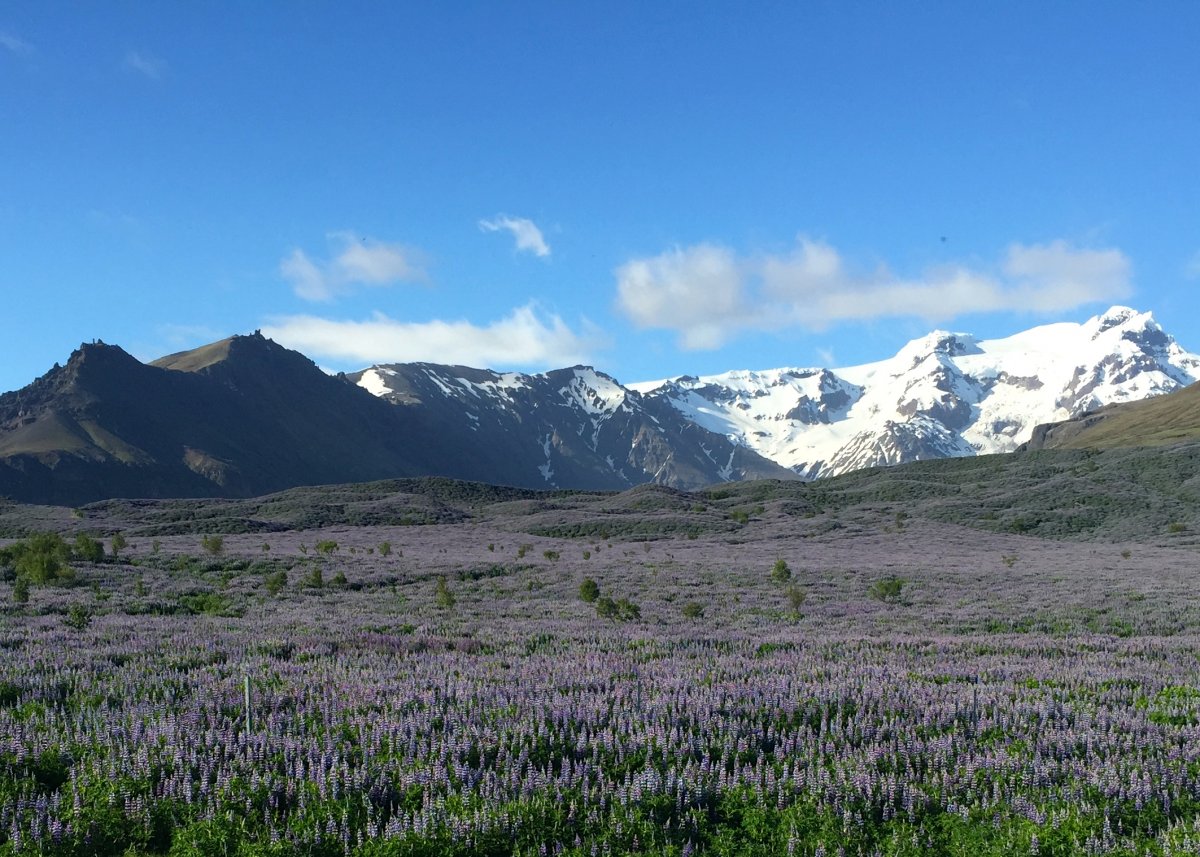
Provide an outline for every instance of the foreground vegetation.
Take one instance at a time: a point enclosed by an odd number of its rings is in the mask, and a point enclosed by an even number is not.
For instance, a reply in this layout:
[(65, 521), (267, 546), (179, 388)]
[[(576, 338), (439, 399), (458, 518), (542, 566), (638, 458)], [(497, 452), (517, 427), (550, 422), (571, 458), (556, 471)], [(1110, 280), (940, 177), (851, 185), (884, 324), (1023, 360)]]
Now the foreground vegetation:
[(247, 535), (197, 534), (116, 540), (37, 535), (0, 549), (0, 854), (93, 855), (743, 854), (818, 855), (1196, 854), (1200, 846), (1200, 609), (1190, 553), (1133, 545), (1084, 550), (1012, 535), (974, 534), (889, 513), (804, 533), (748, 509), (746, 523), (714, 534), (644, 542), (538, 536), (494, 525), (371, 527)]

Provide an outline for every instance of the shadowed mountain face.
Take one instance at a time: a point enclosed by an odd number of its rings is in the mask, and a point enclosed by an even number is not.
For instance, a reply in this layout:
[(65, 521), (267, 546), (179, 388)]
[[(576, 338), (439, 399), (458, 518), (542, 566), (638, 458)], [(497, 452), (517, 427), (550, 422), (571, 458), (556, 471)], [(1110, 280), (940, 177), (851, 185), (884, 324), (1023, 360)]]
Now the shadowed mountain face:
[(433, 475), (532, 487), (619, 488), (650, 482), (690, 488), (734, 478), (780, 475), (786, 471), (704, 430), (669, 416), (667, 427), (656, 424), (653, 413), (623, 414), (604, 429), (605, 446), (577, 444), (575, 412), (570, 402), (529, 402), (521, 413), (491, 416), (479, 408), (465, 410), (426, 394), (403, 406), (370, 394), (342, 376), (330, 377), (304, 356), (257, 335), (237, 336), (144, 365), (117, 347), (99, 343), (81, 346), (70, 358), (24, 389), (0, 396), (0, 493), (22, 501), (74, 505), (111, 497), (246, 497), (303, 485)]
[(1161, 446), (1200, 439), (1200, 382), (1161, 397), (1134, 402), (1114, 404), (1085, 413), (1074, 419), (1038, 426), (1025, 449), (1094, 449)]
[(107, 497), (241, 496), (303, 484), (423, 473), (398, 432), (376, 432), (372, 426), (393, 425), (400, 416), (380, 402), (368, 400), (342, 379), (329, 377), (304, 357), (257, 336), (233, 338), (144, 366), (118, 347), (101, 344), (83, 345), (67, 362), (23, 389), (0, 398), (0, 493), (23, 499), (71, 504)]
[(348, 376), (355, 383), (405, 412), (421, 413), (455, 449), (487, 448), (500, 483), (546, 488), (583, 487), (620, 490), (649, 481), (687, 490), (725, 481), (761, 478), (795, 478), (789, 471), (736, 444), (689, 421), (664, 402), (647, 398), (618, 384), (612, 377), (582, 365), (535, 375), (495, 372), (465, 367), (418, 363), (377, 366)]

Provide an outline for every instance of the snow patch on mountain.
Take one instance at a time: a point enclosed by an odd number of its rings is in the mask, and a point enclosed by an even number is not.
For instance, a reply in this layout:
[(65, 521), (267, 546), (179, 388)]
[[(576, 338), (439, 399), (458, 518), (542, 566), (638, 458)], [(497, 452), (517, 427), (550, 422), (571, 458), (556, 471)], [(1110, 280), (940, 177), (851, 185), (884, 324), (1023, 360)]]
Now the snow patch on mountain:
[(372, 367), (363, 373), (358, 383), (362, 387), (375, 396), (385, 396), (391, 389), (384, 376), (395, 375), (395, 371), (377, 367)]
[(630, 385), (631, 389), (666, 401), (688, 419), (789, 468), (808, 479), (865, 467), (930, 458), (1012, 451), (1029, 438), (1037, 424), (1066, 419), (1108, 403), (1139, 399), (1172, 391), (1200, 379), (1200, 357), (1184, 350), (1147, 314), (1122, 306), (1081, 323), (1046, 324), (1005, 338), (984, 341), (963, 333), (934, 331), (905, 345), (893, 358), (838, 370), (789, 368), (757, 371), (740, 370), (706, 377), (691, 376)]

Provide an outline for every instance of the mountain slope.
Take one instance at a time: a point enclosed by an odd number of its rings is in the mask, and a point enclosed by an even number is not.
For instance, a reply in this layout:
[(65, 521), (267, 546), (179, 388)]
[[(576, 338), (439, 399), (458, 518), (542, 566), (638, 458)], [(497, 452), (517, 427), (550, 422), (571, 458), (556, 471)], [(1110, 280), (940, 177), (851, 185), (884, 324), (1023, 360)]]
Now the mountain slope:
[(845, 369), (776, 369), (757, 372), (738, 371), (702, 378), (686, 376), (672, 380), (631, 385), (651, 398), (661, 399), (695, 423), (756, 451), (806, 478), (829, 476), (860, 468), (918, 460), (1012, 451), (1028, 440), (1037, 425), (1071, 417), (1109, 403), (1136, 400), (1176, 390), (1200, 378), (1200, 357), (1183, 350), (1147, 313), (1118, 306), (1082, 324), (1062, 323), (1034, 328), (1003, 339), (981, 340), (966, 334), (937, 331), (909, 343), (890, 359)]
[(684, 419), (675, 409), (622, 387), (614, 379), (590, 367), (580, 366), (532, 375), (423, 363), (377, 365), (347, 376), (361, 387), (402, 410), (417, 413), (438, 429), (444, 442), (460, 450), (487, 449), (491, 462), (490, 481), (537, 487), (583, 487), (619, 490), (650, 481), (686, 490), (729, 480), (763, 478), (794, 478), (791, 473), (751, 452)]
[(81, 346), (64, 366), (58, 366), (26, 388), (0, 396), (0, 495), (28, 502), (76, 505), (110, 497), (248, 497), (297, 486), (431, 475), (533, 488), (622, 489), (649, 482), (690, 489), (732, 479), (793, 476), (787, 471), (689, 422), (661, 402), (645, 402), (600, 373), (580, 367), (534, 376), (501, 376), (484, 371), (424, 364), (366, 375), (368, 379), (388, 377), (397, 385), (395, 394), (384, 400), (342, 377), (330, 377), (304, 356), (257, 335), (233, 337), (143, 365), (118, 347), (97, 343)]
[(100, 343), (81, 346), (67, 362), (21, 390), (0, 396), (0, 494), (41, 502), (75, 504), (105, 497), (244, 496), (296, 485), (427, 473), (398, 439), (399, 431), (377, 432), (371, 425), (399, 426), (396, 412), (340, 379), (329, 377), (304, 357), (257, 336), (237, 337), (145, 366), (117, 347)]
[(1025, 449), (1098, 449), (1128, 447), (1151, 447), (1200, 440), (1200, 383), (1192, 385), (1163, 396), (1140, 401), (1113, 404), (1083, 414), (1071, 420), (1037, 426)]

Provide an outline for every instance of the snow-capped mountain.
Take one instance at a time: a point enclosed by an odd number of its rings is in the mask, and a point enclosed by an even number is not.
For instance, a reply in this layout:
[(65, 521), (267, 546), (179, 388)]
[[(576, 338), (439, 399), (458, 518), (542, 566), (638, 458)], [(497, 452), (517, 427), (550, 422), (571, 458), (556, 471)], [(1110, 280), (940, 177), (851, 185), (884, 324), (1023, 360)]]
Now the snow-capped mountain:
[(752, 478), (794, 478), (793, 474), (747, 448), (691, 422), (662, 399), (644, 397), (591, 367), (578, 366), (540, 374), (500, 373), (473, 368), (425, 363), (377, 365), (347, 376), (365, 390), (419, 416), (422, 423), (437, 427), (440, 446), (459, 450), (460, 457), (486, 456), (490, 481), (537, 487), (577, 487), (622, 489), (650, 481), (686, 490), (724, 481)]
[(1105, 404), (1135, 400), (1170, 392), (1200, 379), (1200, 356), (1185, 351), (1147, 314), (1124, 307), (1116, 307), (1085, 322), (1043, 325), (1002, 339), (981, 340), (967, 334), (936, 331), (908, 343), (893, 358), (842, 369), (781, 369), (733, 372), (700, 378), (691, 376), (631, 385), (632, 389), (669, 404), (690, 421), (757, 452), (809, 479), (861, 468), (934, 458), (1013, 451), (1029, 438), (1038, 424), (1068, 419)]

